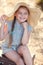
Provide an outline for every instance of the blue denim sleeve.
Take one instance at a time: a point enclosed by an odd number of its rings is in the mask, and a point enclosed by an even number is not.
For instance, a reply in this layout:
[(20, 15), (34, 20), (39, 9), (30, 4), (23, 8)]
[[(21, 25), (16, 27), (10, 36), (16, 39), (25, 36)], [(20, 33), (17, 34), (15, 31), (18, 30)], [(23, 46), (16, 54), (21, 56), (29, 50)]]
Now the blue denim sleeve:
[(30, 33), (32, 30), (32, 26), (28, 25), (28, 26), (27, 28)]

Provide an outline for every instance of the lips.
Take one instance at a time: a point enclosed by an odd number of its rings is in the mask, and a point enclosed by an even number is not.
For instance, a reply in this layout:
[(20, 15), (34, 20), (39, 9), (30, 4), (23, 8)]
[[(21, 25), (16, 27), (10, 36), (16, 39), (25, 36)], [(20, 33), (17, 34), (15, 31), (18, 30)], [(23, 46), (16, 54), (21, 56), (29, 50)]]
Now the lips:
[(20, 17), (21, 20), (24, 20), (25, 18)]

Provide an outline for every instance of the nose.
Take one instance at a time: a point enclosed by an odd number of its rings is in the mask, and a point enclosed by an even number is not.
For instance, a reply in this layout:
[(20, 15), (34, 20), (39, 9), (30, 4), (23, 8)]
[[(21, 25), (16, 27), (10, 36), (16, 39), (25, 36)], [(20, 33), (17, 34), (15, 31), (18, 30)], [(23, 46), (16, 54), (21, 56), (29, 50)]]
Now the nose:
[(21, 17), (24, 18), (25, 17), (24, 14), (21, 14)]

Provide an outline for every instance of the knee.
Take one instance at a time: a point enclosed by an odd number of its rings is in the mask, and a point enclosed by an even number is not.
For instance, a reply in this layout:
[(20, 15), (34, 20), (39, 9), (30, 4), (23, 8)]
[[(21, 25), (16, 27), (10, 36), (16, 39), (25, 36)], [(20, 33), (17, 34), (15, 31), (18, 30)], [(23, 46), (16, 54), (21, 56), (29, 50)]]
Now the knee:
[(20, 60), (17, 60), (16, 64), (19, 65), (24, 65), (24, 63), (22, 59), (21, 58), (17, 58)]
[(20, 46), (21, 52), (26, 52), (28, 50), (27, 46)]

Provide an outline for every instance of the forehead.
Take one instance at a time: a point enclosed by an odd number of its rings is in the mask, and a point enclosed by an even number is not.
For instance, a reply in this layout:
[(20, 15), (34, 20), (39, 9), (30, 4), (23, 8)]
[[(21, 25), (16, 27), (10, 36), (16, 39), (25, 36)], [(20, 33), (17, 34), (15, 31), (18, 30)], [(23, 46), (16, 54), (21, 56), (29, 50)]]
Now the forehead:
[(27, 11), (30, 15), (30, 13), (29, 9), (25, 6), (21, 6), (23, 5), (19, 6), (15, 13), (19, 11), (24, 11), (22, 12)]
[(26, 11), (28, 12), (28, 11), (26, 7), (21, 7), (17, 9), (19, 10), (17, 11), (24, 11), (22, 12)]

